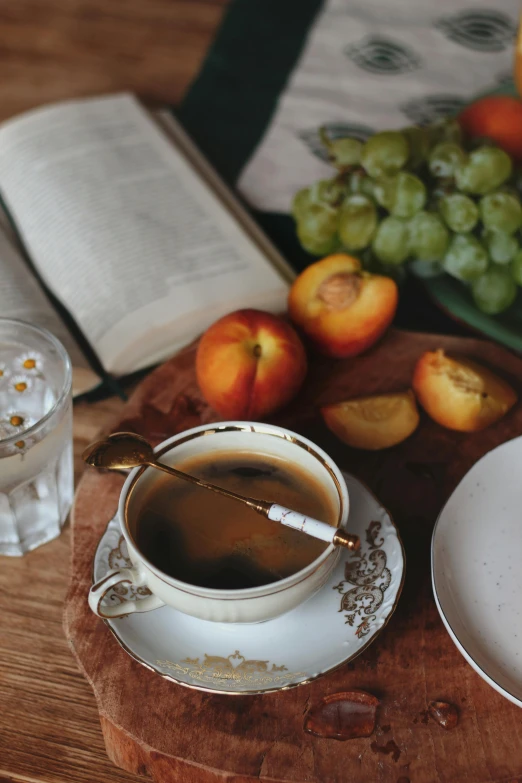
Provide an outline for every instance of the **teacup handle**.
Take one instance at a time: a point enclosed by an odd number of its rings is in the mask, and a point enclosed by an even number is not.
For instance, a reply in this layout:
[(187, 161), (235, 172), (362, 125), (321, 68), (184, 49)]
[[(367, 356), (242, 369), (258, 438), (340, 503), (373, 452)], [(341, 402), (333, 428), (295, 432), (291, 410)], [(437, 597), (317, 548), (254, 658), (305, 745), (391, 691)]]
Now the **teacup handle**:
[(121, 617), (136, 612), (146, 612), (164, 606), (164, 602), (154, 594), (135, 601), (126, 601), (114, 606), (101, 606), (101, 601), (109, 590), (117, 584), (126, 582), (138, 586), (144, 586), (144, 580), (138, 567), (133, 566), (112, 571), (91, 587), (88, 598), (90, 608), (96, 615), (104, 619)]

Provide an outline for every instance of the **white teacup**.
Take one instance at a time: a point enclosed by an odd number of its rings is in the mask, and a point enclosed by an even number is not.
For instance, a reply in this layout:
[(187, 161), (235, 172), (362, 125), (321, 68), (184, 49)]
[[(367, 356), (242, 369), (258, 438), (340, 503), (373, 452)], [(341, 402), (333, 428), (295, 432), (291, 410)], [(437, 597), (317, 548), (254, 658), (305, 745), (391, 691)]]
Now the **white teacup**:
[[(139, 499), (156, 473), (151, 467), (141, 467), (131, 471), (122, 489), (119, 506), (120, 523), (133, 566), (111, 572), (91, 588), (89, 595), (89, 606), (101, 618), (114, 618), (158, 608), (166, 604), (184, 613), (209, 621), (239, 623), (253, 623), (267, 620), (287, 612), (310, 597), (326, 582), (340, 555), (340, 549), (331, 543), (321, 555), (300, 571), (286, 578), (259, 587), (231, 590), (205, 588), (182, 582), (163, 573), (140, 552), (135, 541), (136, 516), (133, 512), (139, 505)], [(345, 527), (348, 518), (349, 502), (346, 484), (339, 469), (325, 452), (307, 439), (288, 430), (267, 424), (233, 421), (200, 426), (183, 432), (165, 441), (155, 449), (155, 454), (165, 463), (173, 466), (195, 455), (250, 449), (254, 452), (281, 457), (313, 474), (326, 489), (338, 513), (337, 527)], [(115, 606), (103, 606), (101, 602), (106, 593), (118, 583), (130, 583), (138, 587), (147, 587), (152, 594), (135, 601), (126, 601)]]

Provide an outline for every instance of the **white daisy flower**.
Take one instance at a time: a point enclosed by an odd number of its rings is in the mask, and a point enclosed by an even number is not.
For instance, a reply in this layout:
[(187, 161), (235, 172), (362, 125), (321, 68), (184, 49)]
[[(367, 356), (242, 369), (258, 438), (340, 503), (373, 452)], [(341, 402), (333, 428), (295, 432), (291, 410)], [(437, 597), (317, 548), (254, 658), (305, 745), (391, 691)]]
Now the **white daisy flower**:
[(23, 457), (29, 449), (33, 444), (33, 440), (21, 437), (20, 439), (14, 442), (10, 443), (8, 447), (5, 447), (7, 455), (10, 456), (19, 454)]
[(34, 374), (41, 373), (44, 363), (43, 357), (39, 352), (33, 351), (27, 351), (16, 358), (15, 363), (17, 370), (21, 372)]
[(15, 375), (10, 378), (9, 383), (11, 390), (20, 394), (27, 393), (25, 392), (29, 391), (32, 385), (32, 380), (28, 376), (24, 375)]
[(34, 422), (33, 418), (27, 414), (18, 410), (9, 410), (6, 415), (4, 421), (12, 431), (12, 433), (20, 432), (25, 430), (32, 426)]

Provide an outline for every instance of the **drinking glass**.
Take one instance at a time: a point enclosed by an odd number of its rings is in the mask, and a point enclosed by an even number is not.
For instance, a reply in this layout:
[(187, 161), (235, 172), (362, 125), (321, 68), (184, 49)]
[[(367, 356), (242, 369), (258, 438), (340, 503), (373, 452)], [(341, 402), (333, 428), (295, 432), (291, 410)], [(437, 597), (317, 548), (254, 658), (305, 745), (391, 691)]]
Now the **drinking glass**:
[(48, 331), (18, 320), (0, 318), (0, 555), (21, 555), (51, 540), (59, 535), (71, 506), (73, 495), (72, 419), (72, 371), (69, 357), (61, 343)]

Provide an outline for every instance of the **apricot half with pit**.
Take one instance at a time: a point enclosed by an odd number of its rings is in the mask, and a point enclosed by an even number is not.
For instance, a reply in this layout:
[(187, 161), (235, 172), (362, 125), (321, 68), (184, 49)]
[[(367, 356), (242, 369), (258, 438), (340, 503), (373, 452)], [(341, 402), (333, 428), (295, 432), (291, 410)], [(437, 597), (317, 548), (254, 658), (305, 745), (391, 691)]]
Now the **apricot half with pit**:
[(397, 284), (390, 278), (363, 271), (359, 260), (346, 254), (340, 253), (328, 256), (306, 268), (294, 282), (291, 288), (288, 302), (290, 317), (308, 336), (323, 354), (339, 358), (354, 356), (363, 352), (379, 339), (393, 319), (397, 307), (398, 297)]
[(342, 441), (355, 448), (367, 450), (379, 450), (393, 446), (409, 437), (418, 426), (419, 416), (414, 394), (409, 390), (405, 392), (383, 394), (358, 398), (323, 407), (321, 413), (326, 424)]
[(511, 386), (488, 369), (467, 358), (451, 358), (445, 355), (444, 350), (428, 351), (421, 356), (416, 365), (413, 378), (413, 387), (419, 402), (432, 419), (446, 428), (464, 432), (472, 432), (481, 430), (499, 420), (517, 401), (517, 395)]

